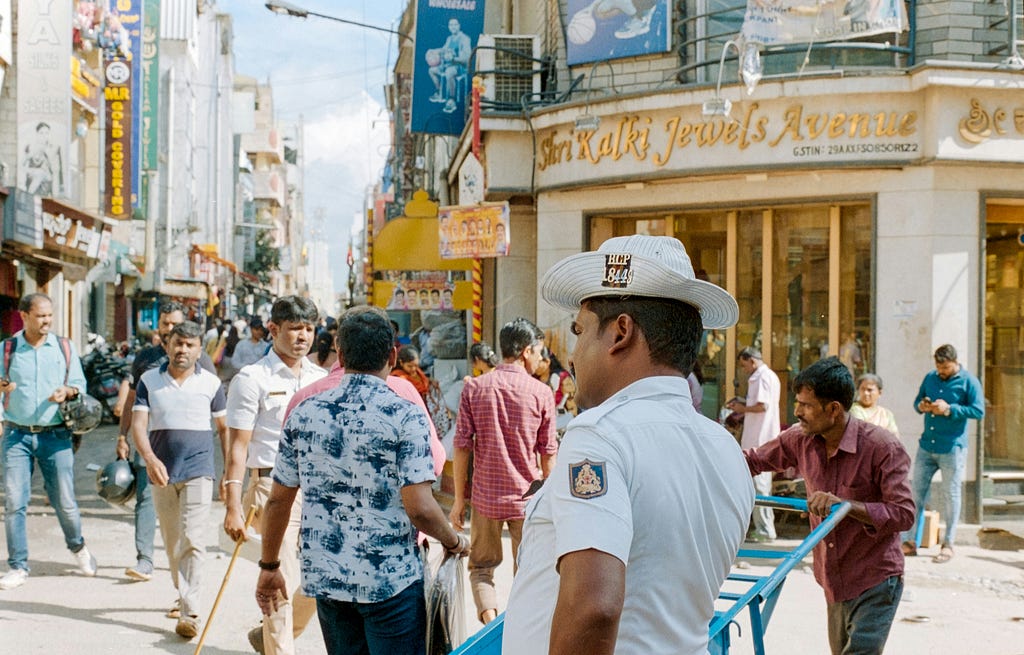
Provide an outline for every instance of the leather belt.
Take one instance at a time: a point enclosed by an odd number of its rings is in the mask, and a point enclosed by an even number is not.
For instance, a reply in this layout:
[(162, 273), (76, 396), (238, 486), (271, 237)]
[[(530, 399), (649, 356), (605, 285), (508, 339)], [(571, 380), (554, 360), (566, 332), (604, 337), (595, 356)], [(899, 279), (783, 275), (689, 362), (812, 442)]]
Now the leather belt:
[(251, 477), (259, 478), (270, 477), (274, 468), (270, 467), (268, 468), (250, 468), (249, 471)]
[(15, 429), (35, 434), (62, 429), (66, 426), (59, 424), (45, 426), (35, 425), (23, 425), (15, 423), (11, 421), (5, 421), (6, 425)]

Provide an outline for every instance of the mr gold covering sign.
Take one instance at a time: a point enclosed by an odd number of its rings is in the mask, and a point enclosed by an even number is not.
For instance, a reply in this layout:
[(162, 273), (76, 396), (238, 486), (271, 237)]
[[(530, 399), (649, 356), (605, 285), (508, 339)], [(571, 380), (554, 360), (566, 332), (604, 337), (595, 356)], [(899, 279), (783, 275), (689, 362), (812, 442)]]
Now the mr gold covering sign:
[(104, 213), (110, 218), (126, 220), (131, 218), (131, 169), (132, 97), (130, 65), (121, 58), (107, 60), (104, 67), (105, 87), (104, 91), (106, 120)]

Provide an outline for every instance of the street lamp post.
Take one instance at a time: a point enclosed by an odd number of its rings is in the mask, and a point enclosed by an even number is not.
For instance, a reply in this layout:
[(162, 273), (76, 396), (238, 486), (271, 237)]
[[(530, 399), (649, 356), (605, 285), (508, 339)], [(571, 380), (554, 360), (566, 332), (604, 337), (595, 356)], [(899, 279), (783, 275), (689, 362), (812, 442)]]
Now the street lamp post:
[(267, 8), (274, 13), (302, 18), (313, 16), (364, 28), (393, 34), (413, 42), (413, 38), (408, 34), (387, 28), (363, 23), (307, 10), (288, 2), (281, 0), (270, 0), (264, 3)]

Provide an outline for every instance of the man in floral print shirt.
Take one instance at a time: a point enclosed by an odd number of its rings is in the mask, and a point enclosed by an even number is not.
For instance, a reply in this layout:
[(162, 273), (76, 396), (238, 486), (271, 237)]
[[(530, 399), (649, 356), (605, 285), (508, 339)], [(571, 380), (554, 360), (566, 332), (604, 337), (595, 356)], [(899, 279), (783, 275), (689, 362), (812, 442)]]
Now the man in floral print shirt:
[(451, 553), (466, 554), (469, 542), (454, 531), (433, 497), (430, 484), (435, 480), (426, 415), (417, 406), (393, 393), (384, 382), (396, 359), (392, 328), (385, 312), (372, 307), (356, 307), (342, 315), (337, 338), (346, 364), (346, 374), (337, 387), (305, 400), (287, 418), (273, 473), (274, 481), (264, 523), (262, 561), (255, 597), (265, 615), (271, 613), (287, 590), (277, 559), (291, 504), (300, 487), (303, 493), (300, 543), (303, 593), (316, 599), (327, 652), (423, 653), (426, 626), (422, 566), (415, 542), (417, 528), (436, 539)]

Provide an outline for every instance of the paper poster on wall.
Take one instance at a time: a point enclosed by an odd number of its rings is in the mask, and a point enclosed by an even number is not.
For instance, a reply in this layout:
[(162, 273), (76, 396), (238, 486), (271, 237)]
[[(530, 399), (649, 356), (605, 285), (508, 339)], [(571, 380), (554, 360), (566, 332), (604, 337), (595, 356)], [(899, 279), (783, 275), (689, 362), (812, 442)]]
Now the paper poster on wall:
[(448, 271), (388, 271), (381, 274), (380, 279), (393, 284), (392, 294), (385, 308), (392, 310), (454, 310), (453, 297), (456, 281), (464, 278), (464, 273)]
[(71, 4), (67, 2), (39, 2), (35, 0), (18, 0), (17, 66), (17, 187), (36, 195), (48, 197), (66, 197), (69, 189), (70, 163), (68, 157), (71, 135), (71, 49), (72, 27)]
[(440, 255), (442, 259), (481, 258), (500, 257), (509, 255), (511, 241), (510, 220), (510, 211), (508, 202), (486, 203), (469, 206), (452, 206), (439, 208), (438, 213)]
[(569, 65), (666, 52), (671, 49), (671, 3), (667, 0), (569, 0), (566, 20), (567, 60)]
[(908, 21), (903, 0), (836, 0), (828, 3), (817, 0), (748, 0), (742, 31), (743, 39), (748, 42), (766, 45), (823, 41), (847, 40), (883, 33), (898, 33), (907, 29)]

